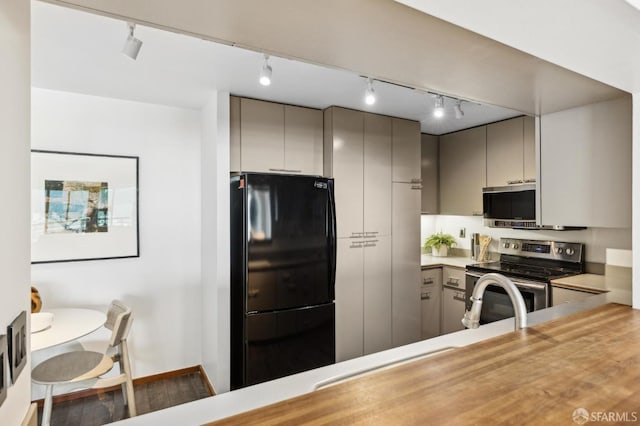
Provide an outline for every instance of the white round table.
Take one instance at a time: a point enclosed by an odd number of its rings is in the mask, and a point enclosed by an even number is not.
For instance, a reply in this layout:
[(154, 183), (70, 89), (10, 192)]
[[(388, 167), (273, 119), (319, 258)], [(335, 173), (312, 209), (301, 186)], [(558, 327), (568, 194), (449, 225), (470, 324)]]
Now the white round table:
[(90, 309), (68, 308), (63, 309), (52, 309), (45, 311), (53, 313), (53, 320), (50, 327), (39, 332), (31, 333), (31, 351), (35, 351), (66, 343), (84, 336), (98, 329), (105, 324), (106, 314), (103, 312)]

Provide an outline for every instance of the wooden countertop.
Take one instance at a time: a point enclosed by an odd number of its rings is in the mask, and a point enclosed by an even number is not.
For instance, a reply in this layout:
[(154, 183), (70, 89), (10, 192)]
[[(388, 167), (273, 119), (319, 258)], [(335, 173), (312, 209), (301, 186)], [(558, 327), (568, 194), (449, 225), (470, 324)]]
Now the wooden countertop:
[(302, 424), (306, 423), (377, 424), (573, 424), (572, 413), (576, 408), (584, 408), (590, 412), (639, 412), (638, 397), (640, 393), (640, 312), (627, 306), (610, 303), (602, 306), (400, 366), (355, 379), (210, 424)]

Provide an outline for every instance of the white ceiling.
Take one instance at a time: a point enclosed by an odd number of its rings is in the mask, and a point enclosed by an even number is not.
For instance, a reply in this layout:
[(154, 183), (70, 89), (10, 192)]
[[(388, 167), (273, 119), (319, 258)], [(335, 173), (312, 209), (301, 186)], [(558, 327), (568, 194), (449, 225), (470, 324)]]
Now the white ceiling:
[(133, 60), (120, 53), (128, 30), (123, 21), (37, 1), (32, 1), (32, 84), (36, 87), (74, 92), (196, 109), (201, 108), (213, 90), (227, 91), (236, 95), (319, 108), (335, 105), (421, 121), (422, 132), (434, 134), (441, 134), (519, 115), (516, 111), (469, 102), (463, 102), (464, 118), (456, 120), (453, 111), (455, 100), (445, 98), (446, 118), (437, 119), (432, 116), (434, 95), (382, 82), (374, 82), (378, 100), (372, 107), (364, 104), (365, 78), (349, 72), (276, 57), (269, 59), (273, 70), (273, 84), (268, 87), (259, 86), (257, 79), (263, 60), (260, 53), (143, 26), (137, 26), (135, 36), (144, 42), (137, 60)]
[(485, 0), (478, 2), (463, 0), (395, 0), (398, 2), (498, 41), (540, 58), (630, 93), (640, 93), (640, 12), (629, 4), (639, 2), (620, 0), (575, 0), (571, 1), (545, 0), (530, 1), (496, 0)]

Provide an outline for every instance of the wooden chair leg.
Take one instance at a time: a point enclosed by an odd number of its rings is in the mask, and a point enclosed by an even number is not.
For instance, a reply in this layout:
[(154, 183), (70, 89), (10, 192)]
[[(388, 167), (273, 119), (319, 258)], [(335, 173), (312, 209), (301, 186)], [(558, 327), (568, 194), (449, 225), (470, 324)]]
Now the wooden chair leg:
[(123, 392), (123, 396), (128, 402), (128, 406), (130, 417), (133, 417), (137, 415), (134, 390), (132, 380), (132, 376), (130, 363), (128, 351), (128, 345), (126, 340), (121, 341), (121, 357), (120, 361), (121, 367), (126, 377), (126, 381), (124, 385), (126, 392)]
[(52, 411), (52, 397), (53, 385), (47, 385), (45, 392), (45, 398), (42, 417), (42, 421), (41, 426), (50, 426), (51, 415)]

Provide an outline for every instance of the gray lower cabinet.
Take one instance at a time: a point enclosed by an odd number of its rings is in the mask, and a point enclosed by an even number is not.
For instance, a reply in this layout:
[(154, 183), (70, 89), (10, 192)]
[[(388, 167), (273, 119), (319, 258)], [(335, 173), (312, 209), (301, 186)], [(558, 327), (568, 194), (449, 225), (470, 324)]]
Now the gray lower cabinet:
[(441, 309), (442, 277), (442, 268), (438, 267), (422, 270), (421, 293), (421, 306), (422, 316), (421, 339), (425, 339), (440, 336)]
[(442, 307), (441, 334), (445, 334), (458, 331), (465, 329), (461, 322), (465, 312), (465, 270), (457, 268), (449, 267), (443, 267)]

